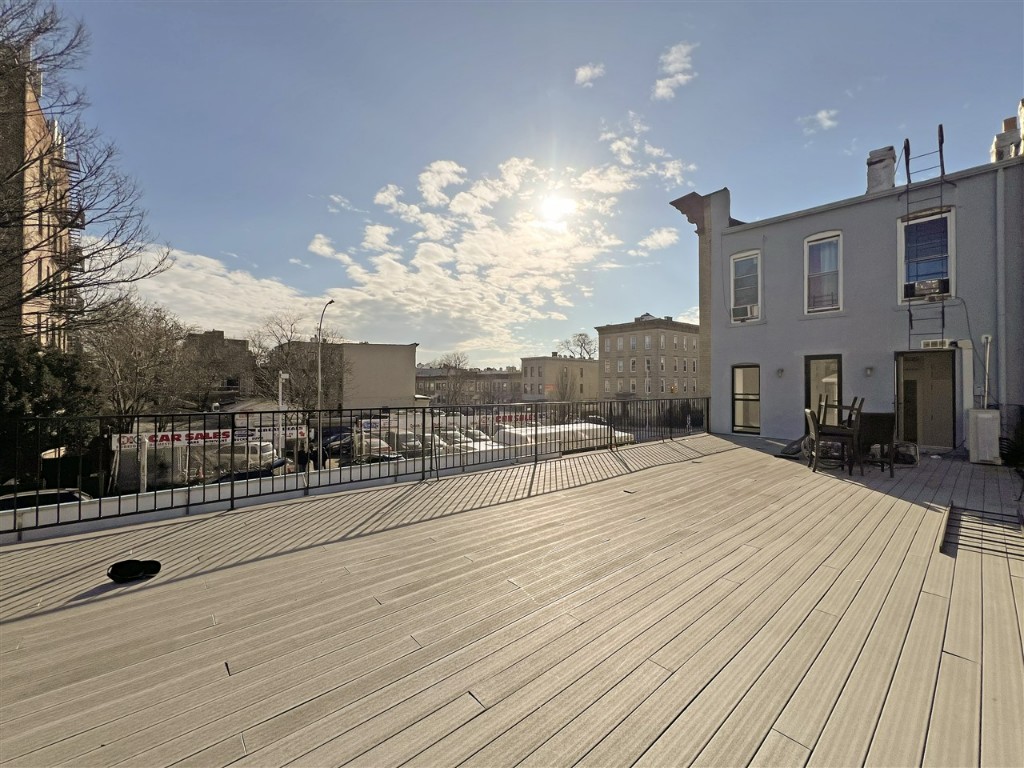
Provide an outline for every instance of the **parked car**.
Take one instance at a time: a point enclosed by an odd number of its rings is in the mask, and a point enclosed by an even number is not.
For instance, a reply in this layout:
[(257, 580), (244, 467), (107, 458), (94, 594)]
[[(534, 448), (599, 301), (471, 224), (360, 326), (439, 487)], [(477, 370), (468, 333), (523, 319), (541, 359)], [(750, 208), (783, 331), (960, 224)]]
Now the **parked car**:
[(417, 458), (423, 455), (425, 451), (423, 443), (417, 433), (409, 431), (388, 431), (385, 435), (386, 442), (397, 452), (408, 458)]
[(15, 494), (7, 494), (0, 496), (0, 510), (7, 510), (20, 509), (57, 504), (66, 504), (71, 505), (94, 499), (90, 494), (71, 488), (57, 489), (22, 490)]
[(382, 439), (361, 433), (349, 433), (328, 439), (324, 445), (330, 455), (338, 458), (340, 464), (362, 463), (399, 460), (405, 456), (394, 450), (390, 444)]

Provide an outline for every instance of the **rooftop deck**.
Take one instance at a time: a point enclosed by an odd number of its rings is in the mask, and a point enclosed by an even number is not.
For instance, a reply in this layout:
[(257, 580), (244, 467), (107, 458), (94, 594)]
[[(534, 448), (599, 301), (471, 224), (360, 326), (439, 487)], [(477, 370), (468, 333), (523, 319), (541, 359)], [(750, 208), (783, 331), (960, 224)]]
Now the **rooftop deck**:
[[(346, 493), (0, 548), (0, 764), (14, 766), (453, 765), (1001, 765), (1024, 765), (1024, 539), (1017, 521), (1019, 479), (1006, 469), (925, 457), (919, 467), (854, 474), (819, 472), (709, 435), (437, 480)], [(108, 563), (129, 557), (162, 560), (164, 570), (152, 581), (116, 586), (104, 577)]]

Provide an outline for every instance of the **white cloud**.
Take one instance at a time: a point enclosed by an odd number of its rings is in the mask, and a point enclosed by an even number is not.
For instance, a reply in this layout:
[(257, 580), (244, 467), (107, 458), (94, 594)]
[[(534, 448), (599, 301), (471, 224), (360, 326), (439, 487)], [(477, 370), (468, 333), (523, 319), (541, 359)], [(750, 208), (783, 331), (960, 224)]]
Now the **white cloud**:
[(314, 235), (307, 247), (307, 251), (324, 258), (336, 260), (347, 265), (352, 263), (352, 259), (346, 254), (335, 250), (332, 241), (324, 235), (319, 233)]
[(425, 203), (435, 207), (445, 205), (450, 201), (443, 191), (447, 186), (464, 183), (466, 169), (451, 161), (434, 161), (419, 175), (419, 188)]
[(678, 231), (674, 228), (660, 228), (651, 231), (650, 235), (640, 241), (639, 246), (649, 251), (664, 249), (678, 242), (679, 238)]
[(389, 237), (395, 232), (394, 228), (384, 225), (370, 224), (365, 227), (364, 236), (361, 247), (368, 251), (392, 252), (397, 249), (389, 243)]
[(829, 130), (838, 126), (838, 121), (835, 119), (838, 114), (838, 110), (834, 109), (822, 109), (812, 115), (805, 116), (797, 118), (797, 122), (803, 126), (803, 131), (805, 135), (812, 135), (816, 133), (820, 130)]
[(651, 251), (660, 250), (670, 247), (679, 241), (679, 236), (678, 231), (674, 228), (659, 228), (651, 230), (650, 234), (638, 242), (637, 247), (628, 251), (629, 255), (642, 258), (648, 256)]
[(299, 266), (309, 269), (310, 265), (297, 258), (291, 258), (287, 261), (292, 265)]
[(672, 100), (677, 89), (694, 79), (697, 75), (693, 68), (691, 55), (698, 45), (685, 42), (681, 42), (671, 47), (660, 56), (660, 73), (667, 76), (658, 79), (652, 89), (652, 100)]
[(699, 324), (700, 320), (700, 314), (699, 307), (691, 307), (681, 312), (678, 316), (674, 317), (676, 321), (694, 324)]
[(592, 87), (594, 80), (604, 76), (605, 72), (604, 65), (600, 63), (596, 64), (589, 63), (589, 64), (579, 67), (575, 71), (575, 84), (584, 87)]
[(360, 213), (367, 213), (367, 211), (362, 210), (354, 206), (348, 199), (341, 195), (337, 194), (332, 194), (328, 196), (328, 211), (331, 213), (339, 213), (343, 211), (348, 211)]

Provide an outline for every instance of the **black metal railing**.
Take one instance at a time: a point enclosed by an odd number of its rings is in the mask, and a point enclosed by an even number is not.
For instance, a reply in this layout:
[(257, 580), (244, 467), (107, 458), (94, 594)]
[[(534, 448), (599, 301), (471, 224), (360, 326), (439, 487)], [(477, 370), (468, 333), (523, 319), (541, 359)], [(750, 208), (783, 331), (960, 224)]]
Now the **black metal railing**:
[(515, 462), (536, 461), (580, 451), (617, 448), (628, 444), (676, 438), (706, 430), (708, 399), (684, 399), (522, 403), (495, 405), (307, 411), (223, 412), (145, 415), (136, 417), (62, 417), (25, 419), (18, 423), (13, 440), (0, 447), (0, 534), (165, 509), (235, 507), (241, 500), (271, 494), (303, 495), (320, 488), (384, 480), (412, 480)]

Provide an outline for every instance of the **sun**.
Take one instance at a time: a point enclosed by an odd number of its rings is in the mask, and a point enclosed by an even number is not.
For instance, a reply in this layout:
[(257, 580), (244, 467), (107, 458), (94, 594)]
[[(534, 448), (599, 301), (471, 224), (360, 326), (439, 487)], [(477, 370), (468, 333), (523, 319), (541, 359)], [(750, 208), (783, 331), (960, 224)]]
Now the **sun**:
[(562, 223), (577, 210), (577, 204), (575, 200), (566, 197), (555, 195), (549, 195), (542, 200), (539, 207), (539, 213), (543, 222), (550, 225), (557, 225)]

